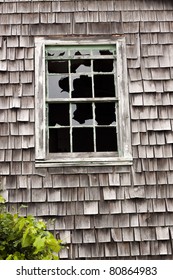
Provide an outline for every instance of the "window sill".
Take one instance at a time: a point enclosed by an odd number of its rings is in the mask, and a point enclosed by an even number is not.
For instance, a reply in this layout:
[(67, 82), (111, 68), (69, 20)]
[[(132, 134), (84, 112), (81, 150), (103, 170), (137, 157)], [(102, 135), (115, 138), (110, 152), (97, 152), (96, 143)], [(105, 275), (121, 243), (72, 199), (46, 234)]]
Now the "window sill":
[(39, 168), (42, 167), (49, 167), (47, 168), (53, 167), (57, 167), (76, 166), (80, 166), (78, 167), (85, 166), (127, 166), (132, 165), (133, 161), (133, 159), (132, 158), (112, 157), (109, 157), (105, 158), (71, 158), (67, 159), (67, 158), (56, 160), (52, 159), (46, 160), (36, 160), (35, 162), (35, 166)]

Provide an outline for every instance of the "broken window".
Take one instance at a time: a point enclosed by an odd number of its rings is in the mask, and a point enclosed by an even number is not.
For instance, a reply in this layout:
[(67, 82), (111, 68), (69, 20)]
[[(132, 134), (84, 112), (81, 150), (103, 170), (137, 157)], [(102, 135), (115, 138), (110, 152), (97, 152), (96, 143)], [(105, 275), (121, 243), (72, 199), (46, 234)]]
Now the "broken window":
[(118, 99), (116, 95), (116, 46), (106, 46), (88, 47), (84, 46), (76, 47), (71, 46), (67, 48), (48, 46), (46, 48), (46, 79), (47, 83), (46, 106), (48, 153), (65, 153), (88, 152), (109, 152), (118, 150), (117, 137), (117, 111)]
[(35, 151), (36, 167), (69, 166), (87, 166), (112, 165), (116, 164), (121, 165), (132, 164), (130, 119), (127, 71), (126, 46), (125, 38), (120, 36), (110, 36), (110, 38), (89, 38), (79, 37), (73, 38), (49, 38), (39, 37), (35, 38)]

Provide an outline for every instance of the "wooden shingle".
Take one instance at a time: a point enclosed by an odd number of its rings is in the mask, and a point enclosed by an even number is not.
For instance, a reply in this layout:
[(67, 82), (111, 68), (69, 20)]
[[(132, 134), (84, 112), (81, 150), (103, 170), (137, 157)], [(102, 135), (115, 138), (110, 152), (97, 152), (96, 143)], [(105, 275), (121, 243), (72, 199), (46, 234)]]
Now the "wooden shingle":
[(167, 255), (168, 253), (167, 242), (162, 241), (160, 242), (159, 243), (159, 254), (162, 255)]
[(97, 242), (101, 243), (105, 242), (103, 243), (107, 242), (110, 242), (111, 240), (110, 229), (98, 229), (96, 235), (97, 233)]
[(72, 241), (75, 245), (76, 242), (78, 244), (79, 243), (83, 243), (82, 231), (80, 230), (75, 230), (74, 232), (73, 230), (72, 237)]
[(130, 245), (131, 256), (139, 256), (140, 254), (139, 243), (137, 242), (131, 242)]
[(125, 256), (129, 256), (130, 254), (130, 243), (126, 242), (122, 243), (117, 243), (118, 256), (122, 256), (121, 257)]
[(32, 189), (31, 194), (32, 192), (32, 201), (35, 202), (45, 202), (46, 200), (46, 190), (40, 189)]
[(78, 229), (90, 229), (90, 217), (88, 216), (75, 216), (75, 228)]
[(105, 244), (105, 256), (108, 257), (113, 257), (117, 256), (118, 252), (117, 254), (117, 244), (113, 244), (107, 243), (109, 244)]
[(140, 251), (142, 256), (146, 255), (150, 255), (150, 242), (146, 241), (145, 242), (141, 242), (140, 245)]
[(122, 202), (122, 213), (136, 213), (136, 206), (134, 201), (128, 200), (126, 200)]
[(168, 227), (157, 227), (156, 230), (156, 236), (157, 240), (168, 240), (169, 238), (169, 231)]
[(98, 214), (98, 202), (84, 202), (84, 215), (91, 215)]
[(124, 228), (123, 230), (122, 228), (122, 233), (123, 241), (126, 242), (130, 241), (134, 241), (134, 237), (133, 228)]
[(60, 201), (61, 199), (61, 193), (59, 189), (54, 190), (56, 189), (49, 189), (47, 192), (47, 197), (48, 201), (52, 201), (50, 202), (55, 201)]
[(96, 244), (97, 245), (93, 244), (91, 248), (92, 257), (95, 258), (104, 258), (105, 256), (104, 244), (98, 244), (100, 245)]
[(157, 228), (155, 231), (155, 228), (142, 228), (141, 231), (141, 240), (143, 241), (147, 241), (156, 240), (156, 234)]
[(116, 198), (116, 192), (115, 188), (111, 187), (104, 187), (103, 190), (103, 194), (104, 200), (115, 200)]
[(113, 201), (115, 202), (111, 202), (109, 203), (110, 213), (113, 214), (121, 213), (122, 211), (121, 205), (121, 201)]
[(94, 230), (90, 229), (91, 230), (84, 230), (83, 233), (83, 243), (95, 243), (96, 239), (95, 238), (95, 234)]

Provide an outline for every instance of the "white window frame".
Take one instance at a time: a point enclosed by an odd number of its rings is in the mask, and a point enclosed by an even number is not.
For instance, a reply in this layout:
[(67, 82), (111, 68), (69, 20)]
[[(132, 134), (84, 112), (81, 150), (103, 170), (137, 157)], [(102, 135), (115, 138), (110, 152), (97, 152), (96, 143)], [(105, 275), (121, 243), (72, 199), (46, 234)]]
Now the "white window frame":
[[(35, 157), (36, 167), (45, 167), (68, 166), (85, 166), (128, 165), (132, 165), (131, 138), (129, 102), (129, 97), (127, 79), (126, 47), (125, 38), (120, 36), (108, 39), (98, 39), (94, 38), (90, 39), (82, 39), (78, 38), (74, 39), (48, 39), (40, 37), (35, 38)], [(118, 155), (117, 152), (96, 153), (94, 156), (87, 153), (68, 153), (68, 156), (58, 153), (51, 157), (47, 153), (46, 144), (47, 146), (46, 133), (46, 116), (45, 109), (46, 101), (45, 103), (46, 89), (45, 66), (45, 46), (49, 45), (56, 46), (66, 45), (67, 46), (76, 45), (76, 50), (78, 45), (86, 45), (90, 46), (99, 45), (110, 45), (116, 45), (117, 51), (117, 83), (116, 90), (118, 99), (117, 120)]]

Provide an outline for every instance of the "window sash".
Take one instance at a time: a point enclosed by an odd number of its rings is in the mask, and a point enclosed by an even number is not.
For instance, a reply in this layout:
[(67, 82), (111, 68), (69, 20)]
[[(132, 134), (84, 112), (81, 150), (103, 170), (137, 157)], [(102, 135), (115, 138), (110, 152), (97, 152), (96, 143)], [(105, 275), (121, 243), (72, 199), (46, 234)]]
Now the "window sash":
[[(46, 102), (52, 103), (57, 102), (69, 102), (73, 103), (78, 102), (85, 102), (84, 98), (80, 100), (73, 99), (69, 100), (68, 99), (62, 100), (55, 99), (48, 100), (45, 94), (45, 87), (46, 83), (45, 76), (45, 46), (48, 45), (53, 48), (55, 46), (62, 46), (62, 51), (66, 45), (69, 49), (75, 45), (77, 49), (79, 45), (79, 40), (67, 40), (65, 39), (51, 40), (40, 37), (41, 38), (36, 38), (35, 59), (35, 68), (36, 66), (35, 76), (36, 84), (35, 89), (36, 96), (35, 100), (36, 120), (36, 124), (35, 128), (36, 134), (36, 166), (41, 166), (82, 165), (113, 165), (111, 164), (119, 165), (130, 164), (132, 163), (131, 142), (129, 108), (129, 101), (127, 81), (127, 74), (125, 38), (120, 37), (108, 39), (97, 39), (98, 46), (103, 45), (103, 50), (107, 46), (112, 46), (113, 50), (117, 44), (117, 52), (116, 56), (118, 66), (116, 75), (117, 77), (117, 95), (115, 99), (109, 98), (108, 102), (114, 100), (117, 104), (118, 109), (117, 114), (118, 124), (117, 122), (118, 144), (118, 152), (98, 153), (88, 153), (84, 154), (79, 153), (71, 154), (59, 153), (47, 155), (46, 131), (45, 122), (46, 117), (45, 110)], [(80, 39), (80, 44), (88, 45), (92, 48), (94, 47), (96, 40), (88, 39)], [(107, 101), (103, 99), (100, 101), (96, 98), (87, 101), (96, 102)], [(95, 59), (96, 55), (92, 58)]]
[[(50, 126), (47, 120), (47, 148), (48, 146), (47, 153), (52, 153), (56, 148), (52, 148), (51, 138), (55, 136), (58, 142), (58, 134), (65, 133), (69, 135), (68, 138), (67, 148), (69, 153), (75, 153), (81, 147), (75, 147), (75, 132), (82, 133), (89, 132), (88, 139), (90, 143), (90, 148), (92, 152), (98, 152), (99, 147), (99, 131), (103, 133), (105, 129), (108, 133), (112, 128), (112, 137), (115, 136), (115, 145), (112, 144), (112, 148), (108, 147), (111, 143), (107, 144), (107, 150), (111, 149), (116, 151), (117, 147), (116, 143), (117, 141), (117, 126), (116, 122), (109, 125), (96, 125), (96, 110), (98, 103), (103, 104), (111, 104), (109, 100), (113, 101), (112, 105), (114, 108), (116, 118), (116, 110), (118, 99), (115, 97), (111, 98), (106, 96), (104, 97), (95, 97), (96, 93), (95, 80), (97, 78), (112, 77), (114, 93), (116, 96), (116, 65), (115, 61), (116, 55), (116, 46), (100, 46), (94, 47), (88, 46), (76, 47), (65, 48), (59, 47), (46, 47), (45, 51), (46, 53), (46, 80), (47, 78), (46, 99), (47, 112), (46, 116), (48, 121), (50, 113), (49, 108), (52, 106), (49, 106), (50, 102), (53, 104), (57, 104), (61, 103), (69, 105), (68, 111), (69, 121), (69, 125)], [(73, 119), (72, 108), (74, 104), (79, 107), (83, 104), (91, 105), (92, 119), (90, 124), (83, 124), (75, 125), (72, 120)], [(91, 81), (91, 97), (86, 97), (84, 98), (80, 97), (74, 98), (72, 95), (74, 89), (72, 83), (74, 83), (75, 79), (80, 80), (82, 76)], [(69, 88), (69, 98), (51, 98), (51, 77), (60, 83), (61, 80), (67, 78), (67, 84)], [(105, 66), (102, 66), (102, 62), (104, 65), (107, 61), (109, 70), (105, 71)], [(73, 62), (77, 64), (77, 69), (73, 72)], [(77, 72), (78, 67), (83, 65), (84, 70)], [(84, 149), (83, 152), (88, 152), (89, 142)], [(109, 55), (102, 54), (101, 52), (105, 53), (109, 53)], [(97, 53), (97, 59), (93, 56)], [(97, 66), (101, 67), (101, 71), (97, 71), (100, 70)], [(86, 62), (90, 66), (86, 67)], [(53, 61), (53, 65), (49, 63)], [(64, 69), (60, 68), (64, 65)], [(57, 151), (58, 155), (61, 151)], [(61, 94), (62, 90), (61, 90), (59, 95)], [(56, 90), (55, 94), (57, 94)]]

